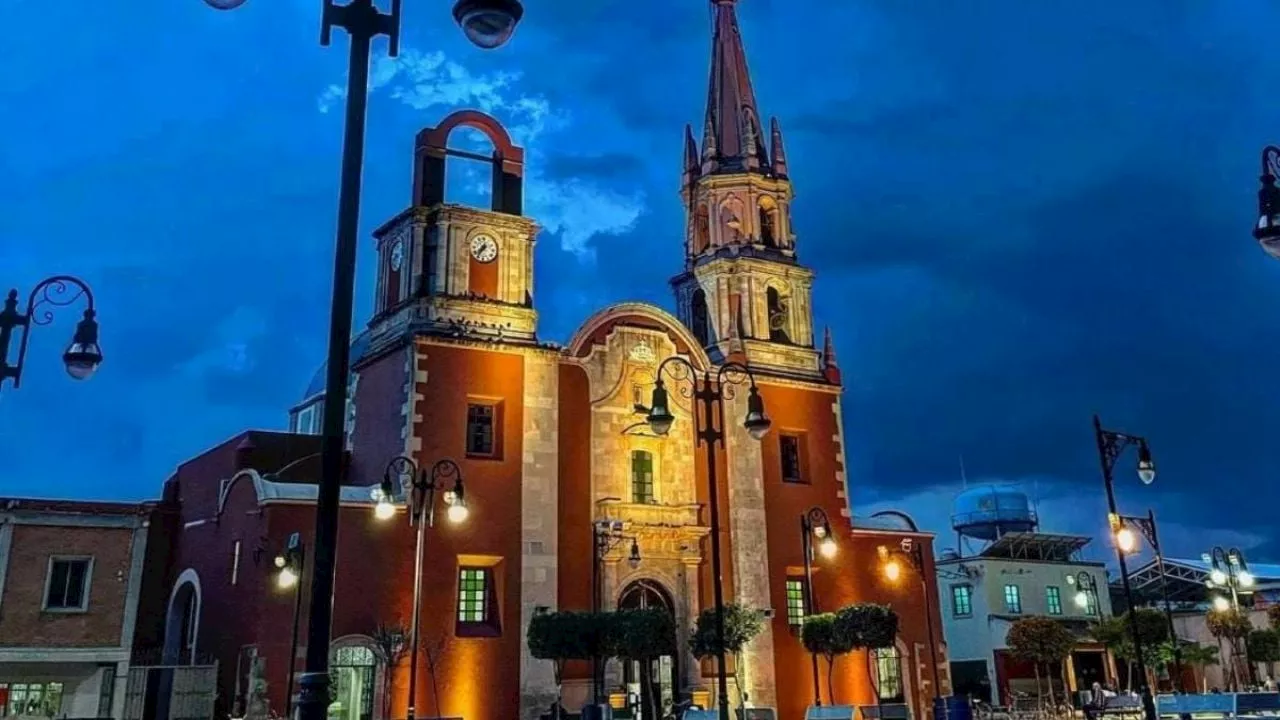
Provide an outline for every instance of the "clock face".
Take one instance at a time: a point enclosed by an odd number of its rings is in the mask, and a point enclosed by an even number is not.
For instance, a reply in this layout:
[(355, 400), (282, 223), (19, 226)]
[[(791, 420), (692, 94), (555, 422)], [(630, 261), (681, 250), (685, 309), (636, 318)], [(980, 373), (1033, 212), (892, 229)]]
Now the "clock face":
[(473, 258), (482, 263), (487, 263), (492, 261), (497, 257), (498, 251), (497, 241), (489, 235), (481, 234), (474, 237), (471, 242), (470, 247)]
[(390, 261), (392, 270), (398, 272), (402, 267), (404, 255), (404, 245), (402, 241), (397, 241), (390, 250)]

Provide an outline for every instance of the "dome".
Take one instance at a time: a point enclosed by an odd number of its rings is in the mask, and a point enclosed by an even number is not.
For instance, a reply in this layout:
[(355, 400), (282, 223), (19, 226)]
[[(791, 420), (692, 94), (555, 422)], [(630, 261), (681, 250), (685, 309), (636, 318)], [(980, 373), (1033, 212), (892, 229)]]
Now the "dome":
[[(326, 384), (327, 361), (316, 370), (309, 383), (303, 396), (300, 400), (300, 404), (324, 393)], [(369, 331), (367, 330), (357, 335), (350, 343), (349, 362), (352, 366), (364, 357), (369, 347)]]

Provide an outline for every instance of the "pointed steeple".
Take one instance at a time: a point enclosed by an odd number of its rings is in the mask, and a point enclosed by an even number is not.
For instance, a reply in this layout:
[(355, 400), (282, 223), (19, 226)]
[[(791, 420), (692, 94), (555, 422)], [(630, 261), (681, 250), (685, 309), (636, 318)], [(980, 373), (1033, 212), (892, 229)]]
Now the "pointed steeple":
[(788, 176), (788, 172), (786, 156), (783, 141), (782, 133), (778, 119), (775, 117), (771, 119), (771, 142), (772, 170), (775, 175), (784, 178)]
[(687, 124), (686, 126), (683, 161), (684, 184), (688, 184), (700, 172), (700, 167), (696, 143), (692, 131), (692, 126)]
[(822, 369), (828, 381), (837, 384), (841, 383), (841, 372), (838, 366), (830, 326), (826, 326), (824, 333), (824, 346), (822, 356)]
[(712, 55), (703, 154), (704, 159), (712, 160), (718, 170), (731, 172), (770, 167), (768, 154), (762, 141), (759, 114), (749, 74), (735, 7), (737, 0), (712, 0), (714, 17)]

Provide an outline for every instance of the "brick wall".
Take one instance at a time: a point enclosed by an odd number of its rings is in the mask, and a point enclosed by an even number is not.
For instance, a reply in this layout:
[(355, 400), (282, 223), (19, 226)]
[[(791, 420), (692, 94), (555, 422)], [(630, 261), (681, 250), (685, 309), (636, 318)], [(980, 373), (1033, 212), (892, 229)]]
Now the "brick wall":
[[(120, 643), (123, 617), (128, 589), (133, 530), (128, 528), (100, 528), (32, 525), (15, 525), (13, 532), (7, 573), (0, 605), (0, 646), (92, 647), (115, 646)], [(93, 556), (93, 563), (89, 586), (88, 608), (85, 612), (44, 612), (42, 608), (50, 557), (55, 555)]]

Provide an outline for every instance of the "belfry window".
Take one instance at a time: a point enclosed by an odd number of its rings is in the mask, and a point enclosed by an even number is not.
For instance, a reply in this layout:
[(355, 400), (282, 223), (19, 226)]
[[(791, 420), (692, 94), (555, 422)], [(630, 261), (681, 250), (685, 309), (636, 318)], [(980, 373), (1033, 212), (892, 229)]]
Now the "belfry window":
[(694, 291), (691, 299), (690, 322), (692, 332), (704, 348), (710, 343), (710, 331), (706, 293), (700, 288)]
[(772, 248), (778, 248), (778, 215), (776, 203), (770, 198), (766, 197), (760, 199), (758, 207), (758, 222), (761, 242), (766, 246)]
[(696, 255), (702, 253), (708, 248), (709, 242), (709, 214), (706, 205), (699, 205), (695, 211), (693, 221), (692, 253)]
[(789, 310), (787, 298), (783, 297), (776, 288), (771, 287), (767, 289), (766, 296), (770, 336), (770, 340), (774, 342), (790, 343), (790, 323)]
[(639, 504), (653, 504), (655, 500), (653, 469), (653, 459), (652, 454), (646, 451), (636, 450), (631, 454), (632, 502)]

